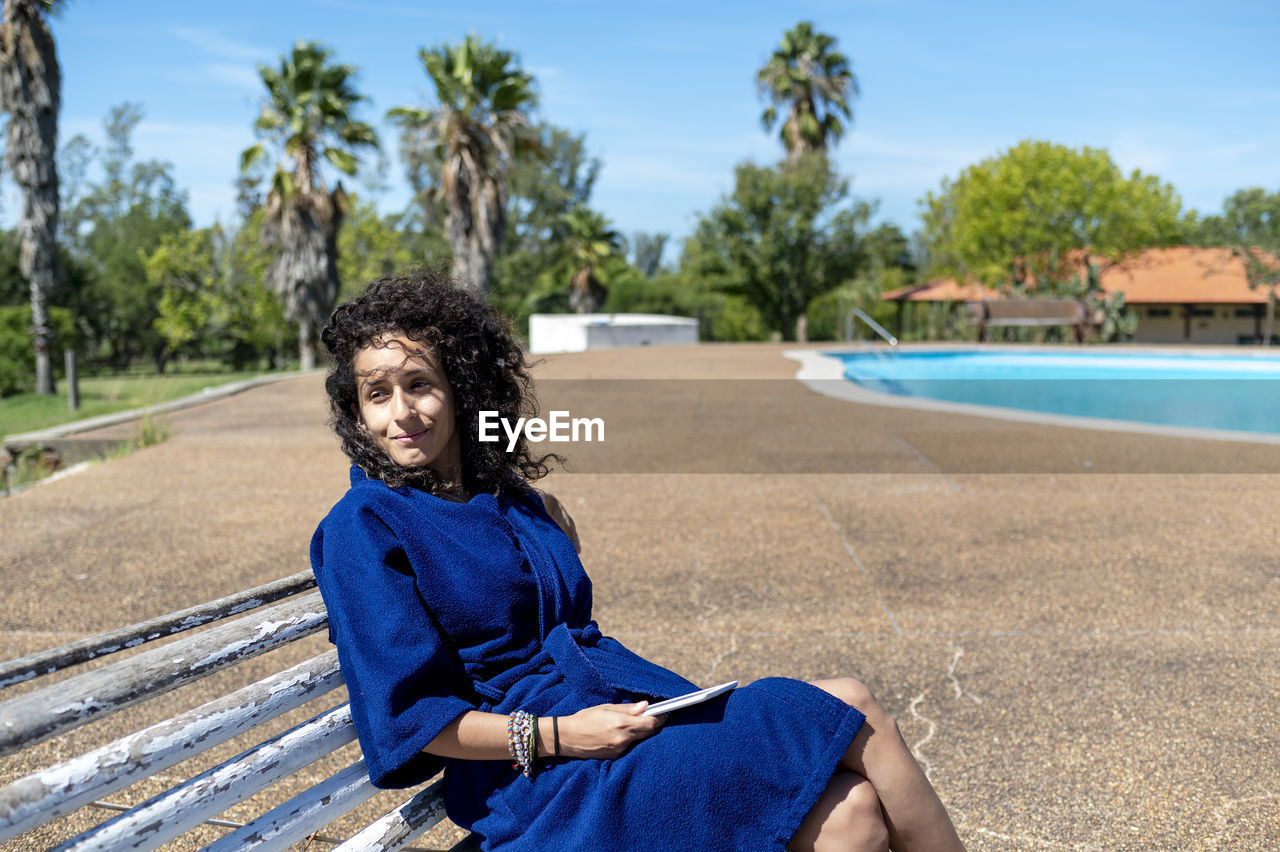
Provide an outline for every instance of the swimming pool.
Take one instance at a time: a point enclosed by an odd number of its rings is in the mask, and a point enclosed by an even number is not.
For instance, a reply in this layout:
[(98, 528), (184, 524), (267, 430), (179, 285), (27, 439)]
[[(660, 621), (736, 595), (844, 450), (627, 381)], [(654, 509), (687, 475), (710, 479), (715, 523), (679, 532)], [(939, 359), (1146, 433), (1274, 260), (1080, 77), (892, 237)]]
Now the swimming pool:
[(1269, 355), (1235, 355), (1190, 353), (1015, 350), (962, 350), (825, 352), (842, 362), (844, 378), (869, 391), (896, 396), (1072, 417), (1123, 421), (1177, 427), (1280, 435), (1280, 357)]

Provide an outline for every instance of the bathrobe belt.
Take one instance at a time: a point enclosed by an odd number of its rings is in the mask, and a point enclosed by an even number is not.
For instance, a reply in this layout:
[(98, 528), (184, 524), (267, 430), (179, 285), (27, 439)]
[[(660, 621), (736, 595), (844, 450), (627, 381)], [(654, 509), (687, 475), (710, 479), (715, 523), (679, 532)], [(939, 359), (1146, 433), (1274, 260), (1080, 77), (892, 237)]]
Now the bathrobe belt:
[(484, 681), (473, 681), (472, 686), (475, 693), (483, 698), (488, 706), (480, 709), (488, 710), (502, 702), (508, 689), (521, 679), (537, 672), (555, 668), (576, 691), (585, 695), (607, 695), (614, 691), (583, 652), (583, 647), (593, 647), (603, 637), (595, 622), (591, 621), (580, 627), (570, 627), (565, 624), (556, 625), (543, 640), (540, 650), (531, 658)]

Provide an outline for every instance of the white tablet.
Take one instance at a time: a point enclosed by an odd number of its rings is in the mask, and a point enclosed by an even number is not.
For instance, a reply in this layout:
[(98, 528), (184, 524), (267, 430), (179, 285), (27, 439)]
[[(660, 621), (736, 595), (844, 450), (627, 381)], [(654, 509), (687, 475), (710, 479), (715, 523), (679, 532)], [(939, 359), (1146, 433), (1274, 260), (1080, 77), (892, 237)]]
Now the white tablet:
[(649, 716), (660, 715), (701, 703), (730, 691), (738, 686), (738, 681), (731, 681), (716, 686), (689, 693), (653, 704), (644, 710), (642, 715)]

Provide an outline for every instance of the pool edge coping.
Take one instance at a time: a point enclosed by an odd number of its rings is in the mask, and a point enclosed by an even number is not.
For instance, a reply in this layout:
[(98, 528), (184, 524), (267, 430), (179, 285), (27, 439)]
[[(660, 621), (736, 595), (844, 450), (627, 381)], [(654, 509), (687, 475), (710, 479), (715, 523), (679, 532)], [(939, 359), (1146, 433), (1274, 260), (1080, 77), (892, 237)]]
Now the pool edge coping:
[[(1273, 445), (1280, 444), (1280, 434), (1144, 423), (1133, 421), (1054, 414), (970, 403), (950, 402), (919, 397), (899, 396), (870, 390), (845, 377), (842, 361), (834, 354), (836, 350), (853, 352), (864, 351), (837, 344), (821, 349), (789, 349), (782, 352), (784, 357), (800, 363), (794, 378), (816, 393), (853, 403), (954, 414), (1062, 427), (1169, 437)], [(994, 348), (1004, 351), (1042, 352), (1045, 348), (1024, 345), (989, 347), (969, 345), (912, 346), (911, 351), (990, 351)], [(1142, 347), (1140, 351), (1153, 354), (1161, 351), (1185, 354), (1185, 350), (1178, 350), (1167, 347)], [(1198, 351), (1217, 354), (1217, 347)], [(873, 347), (870, 351), (883, 351)]]

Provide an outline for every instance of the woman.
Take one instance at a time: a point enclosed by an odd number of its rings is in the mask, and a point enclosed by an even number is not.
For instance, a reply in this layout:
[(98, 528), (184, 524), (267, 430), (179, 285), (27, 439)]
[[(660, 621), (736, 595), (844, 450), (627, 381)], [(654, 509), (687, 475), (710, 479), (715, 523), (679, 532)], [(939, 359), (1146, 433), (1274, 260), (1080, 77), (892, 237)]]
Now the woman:
[(470, 295), (431, 272), (376, 282), (365, 294), (337, 309), (321, 335), (336, 364), (326, 380), (333, 425), (352, 464), (351, 488), (320, 525), (312, 542), (312, 564), (330, 615), (330, 637), (338, 646), (360, 744), (375, 785), (408, 787), (429, 777), (445, 757), (446, 810), (453, 821), (481, 835), (485, 849), (538, 850), (962, 850), (939, 799), (905, 746), (892, 719), (863, 684), (848, 678), (810, 683), (771, 677), (666, 717), (642, 715), (649, 702), (697, 689), (691, 682), (637, 656), (600, 632), (591, 618), (591, 587), (568, 534), (573, 527), (556, 502), (528, 485), (549, 471), (522, 438), (515, 444), (478, 441), (479, 412), (494, 411), (510, 422), (534, 414), (527, 363), (506, 322)]

